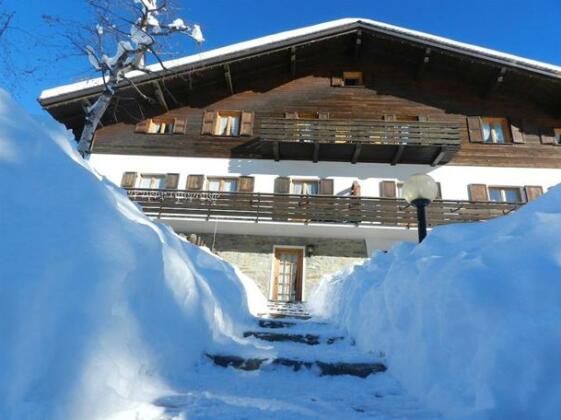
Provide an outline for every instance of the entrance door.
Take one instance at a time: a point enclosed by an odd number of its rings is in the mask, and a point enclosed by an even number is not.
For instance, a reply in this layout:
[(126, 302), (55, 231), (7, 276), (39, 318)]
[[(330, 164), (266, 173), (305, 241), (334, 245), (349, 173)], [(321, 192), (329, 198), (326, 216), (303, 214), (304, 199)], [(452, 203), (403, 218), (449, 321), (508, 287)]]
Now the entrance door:
[(275, 248), (275, 256), (273, 278), (273, 290), (272, 297), (274, 301), (289, 302), (302, 302), (303, 269), (303, 265), (304, 249), (279, 248)]

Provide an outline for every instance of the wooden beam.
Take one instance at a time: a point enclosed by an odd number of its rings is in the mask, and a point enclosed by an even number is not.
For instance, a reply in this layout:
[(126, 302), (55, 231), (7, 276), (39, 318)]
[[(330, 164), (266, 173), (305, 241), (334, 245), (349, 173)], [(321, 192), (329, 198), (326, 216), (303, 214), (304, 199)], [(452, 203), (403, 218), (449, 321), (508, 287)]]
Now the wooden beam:
[(157, 81), (156, 80), (153, 84), (155, 91), (155, 95), (158, 102), (158, 103), (166, 109), (166, 111), (169, 111), (169, 107), (164, 96), (162, 89), (159, 82)]
[(362, 144), (360, 143), (356, 143), (355, 145), (355, 149), (352, 156), (351, 162), (352, 164), (356, 164), (359, 158), (361, 152)]
[(392, 159), (391, 165), (394, 166), (398, 163), (402, 155), (405, 148), (406, 147), (402, 144), (400, 145), (399, 145), (397, 150)]
[(500, 87), (504, 80), (507, 71), (506, 67), (501, 67), (501, 68), (497, 76), (491, 82), (484, 93), (483, 97), (487, 98), (489, 97)]
[(280, 161), (280, 145), (278, 141), (277, 141), (273, 143), (273, 156), (275, 161)]
[(361, 49), (363, 40), (362, 39), (362, 31), (360, 30), (358, 30), (356, 34), (355, 45), (354, 52), (354, 56), (355, 60), (358, 60), (360, 57)]
[(431, 54), (432, 51), (431, 48), (426, 48), (422, 59), (417, 69), (416, 75), (416, 79), (421, 81), (427, 69), (430, 62)]
[(444, 157), (447, 152), (447, 148), (443, 146), (444, 147), (441, 147), (439, 152), (434, 159), (431, 164), (431, 166), (435, 166), (439, 164), (440, 162)]
[(319, 160), (320, 145), (319, 141), (316, 140), (314, 143), (313, 160), (314, 163), (317, 163)]
[(232, 96), (234, 93), (234, 89), (232, 80), (230, 67), (229, 64), (225, 64), (227, 65), (224, 65), (224, 73), (228, 89), (229, 92)]
[(296, 66), (296, 47), (292, 47), (290, 50), (290, 70), (293, 78), (295, 78), (297, 69)]
[[(85, 98), (81, 100), (81, 104), (83, 108), (84, 114), (88, 114), (87, 113), (88, 108), (92, 106), (92, 103), (90, 99), (89, 98)], [(98, 121), (98, 126), (102, 128), (104, 126), (101, 120), (101, 118), (99, 122)]]

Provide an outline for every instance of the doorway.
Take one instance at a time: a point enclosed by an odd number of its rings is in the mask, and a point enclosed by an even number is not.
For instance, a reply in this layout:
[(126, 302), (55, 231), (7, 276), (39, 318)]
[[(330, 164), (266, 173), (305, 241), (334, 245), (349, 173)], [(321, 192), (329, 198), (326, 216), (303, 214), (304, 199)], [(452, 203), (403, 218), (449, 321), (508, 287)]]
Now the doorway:
[(273, 265), (272, 288), (271, 296), (273, 301), (286, 302), (301, 302), (303, 293), (304, 253), (304, 248), (284, 247), (274, 247), (274, 260)]

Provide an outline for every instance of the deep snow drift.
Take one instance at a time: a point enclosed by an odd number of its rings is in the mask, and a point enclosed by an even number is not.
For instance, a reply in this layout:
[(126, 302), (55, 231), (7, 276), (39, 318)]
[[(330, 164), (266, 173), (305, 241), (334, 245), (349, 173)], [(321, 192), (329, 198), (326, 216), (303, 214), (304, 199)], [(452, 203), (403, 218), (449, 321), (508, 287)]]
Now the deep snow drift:
[(60, 128), (46, 128), (25, 113), (0, 89), (0, 175), (2, 194), (0, 201), (1, 262), (0, 267), (0, 419), (90, 419), (135, 416), (136, 410), (146, 405), (144, 412), (158, 416), (158, 409), (148, 404), (190, 373), (191, 367), (205, 359), (202, 352), (214, 346), (230, 344), (251, 319), (246, 300), (247, 294), (257, 305), (265, 303), (254, 284), (241, 276), (226, 262), (182, 240), (165, 227), (151, 222), (128, 200), (122, 191), (99, 177), (79, 159)]
[(522, 419), (559, 419), (561, 409), (561, 186), (527, 205), (512, 215), (481, 223), (439, 227), (432, 231), (422, 245), (400, 244), (386, 254), (378, 253), (361, 265), (325, 279), (312, 298), (313, 311), (343, 327), (355, 338), (361, 349), (386, 354), (389, 370), (410, 393), (446, 415), (474, 416), (478, 418)]

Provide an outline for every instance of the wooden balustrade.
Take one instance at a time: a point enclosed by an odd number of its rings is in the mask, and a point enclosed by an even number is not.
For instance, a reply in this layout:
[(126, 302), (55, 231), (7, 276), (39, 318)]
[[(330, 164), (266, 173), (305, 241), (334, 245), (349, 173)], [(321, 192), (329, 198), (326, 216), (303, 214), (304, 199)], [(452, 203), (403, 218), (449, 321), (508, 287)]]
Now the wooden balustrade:
[[(286, 194), (221, 192), (211, 192), (180, 190), (128, 189), (128, 195), (134, 201), (140, 204), (147, 215), (157, 218), (178, 218), (251, 221), (258, 222), (325, 223), (335, 224), (354, 223), (365, 225), (416, 226), (416, 210), (403, 200), (373, 197), (328, 196), (322, 195), (305, 196)], [(447, 200), (436, 200), (428, 208), (428, 222), (430, 226), (454, 223), (481, 221), (508, 214), (520, 207), (523, 203), (506, 203)]]

